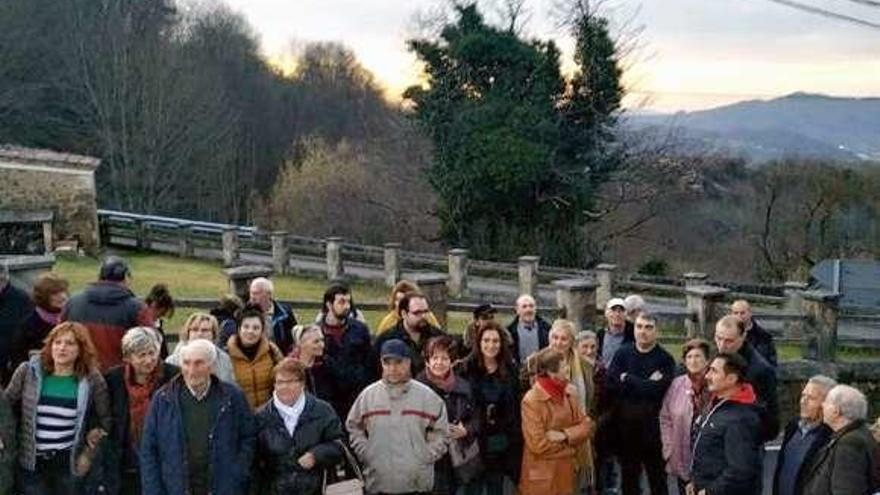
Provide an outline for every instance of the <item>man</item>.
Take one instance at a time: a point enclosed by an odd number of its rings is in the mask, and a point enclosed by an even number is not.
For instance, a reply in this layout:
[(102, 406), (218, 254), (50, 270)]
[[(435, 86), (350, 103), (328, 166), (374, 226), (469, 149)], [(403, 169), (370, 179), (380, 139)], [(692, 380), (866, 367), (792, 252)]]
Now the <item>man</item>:
[(832, 433), (830, 428), (823, 423), (822, 405), (828, 392), (837, 384), (833, 379), (822, 375), (817, 375), (809, 379), (800, 396), (800, 417), (791, 420), (785, 430), (783, 442), (777, 460), (773, 488), (773, 495), (795, 495), (803, 493), (803, 475), (811, 465), (816, 454), (827, 442)]
[(345, 417), (358, 394), (367, 386), (375, 380), (376, 370), (369, 330), (366, 325), (355, 318), (351, 311), (351, 293), (348, 287), (341, 285), (332, 285), (325, 292), (323, 298), (322, 316), (319, 324), (325, 336), (324, 365), (333, 381), (333, 397), (323, 397), (333, 405), (340, 418)]
[(417, 293), (412, 293), (404, 296), (401, 300), (398, 308), (401, 318), (396, 326), (376, 339), (375, 348), (375, 354), (378, 355), (384, 343), (393, 339), (401, 340), (409, 347), (411, 356), (412, 374), (416, 377), (424, 368), (423, 351), (427, 341), (436, 336), (444, 335), (443, 330), (431, 326), (426, 319), (426, 315), (430, 313), (428, 302), (424, 295)]
[(745, 359), (747, 366), (745, 378), (747, 382), (751, 384), (757, 396), (757, 400), (760, 411), (763, 435), (761, 441), (766, 442), (775, 439), (779, 431), (779, 408), (778, 403), (776, 371), (752, 346), (745, 341), (744, 326), (741, 320), (731, 315), (721, 317), (716, 326), (714, 338), (718, 351), (724, 353), (738, 354)]
[(646, 474), (652, 495), (663, 495), (667, 493), (665, 465), (662, 455), (662, 448), (658, 417), (664, 396), (673, 378), (676, 363), (671, 355), (657, 344), (658, 331), (656, 317), (643, 312), (635, 320), (634, 344), (625, 344), (617, 351), (607, 375), (606, 391), (616, 406), (612, 412), (608, 426), (616, 437), (622, 474), (623, 495), (635, 495), (640, 493), (639, 478), (643, 467)]
[(537, 315), (537, 307), (535, 299), (531, 295), (525, 294), (518, 297), (515, 304), (516, 316), (507, 328), (512, 340), (512, 356), (518, 368), (528, 356), (549, 345), (549, 335), (551, 324), (544, 319)]
[(626, 308), (624, 300), (619, 298), (612, 298), (606, 305), (605, 315), (606, 321), (606, 327), (597, 331), (598, 354), (603, 365), (607, 368), (611, 366), (612, 361), (618, 350), (626, 344), (634, 342), (633, 330), (628, 331), (626, 324)]
[[(249, 287), (249, 303), (260, 307), (266, 316), (267, 324), (266, 328), (270, 330), (267, 335), (285, 355), (289, 354), (293, 346), (292, 328), (297, 324), (297, 320), (292, 310), (288, 305), (282, 304), (274, 299), (274, 285), (268, 278), (258, 277), (253, 280)], [(230, 336), (220, 336), (228, 338)]]
[(381, 348), (382, 379), (366, 388), (358, 397), (347, 417), (346, 426), (349, 432), (351, 447), (365, 467), (366, 491), (372, 494), (429, 493), (434, 486), (434, 464), (447, 452), (447, 416), (444, 401), (427, 386), (412, 379), (410, 348), (400, 339), (385, 340)]
[(463, 333), (461, 340), (462, 347), (468, 352), (474, 348), (474, 341), (483, 324), (493, 321), (497, 311), (493, 305), (489, 303), (485, 303), (477, 306), (472, 313), (472, 320)]
[(256, 427), (247, 402), (239, 388), (219, 380), (211, 372), (217, 353), (213, 344), (207, 340), (197, 339), (183, 344), (181, 351), (181, 373), (157, 391), (150, 406), (145, 423), (140, 454), (142, 493), (146, 495), (170, 495), (187, 493), (193, 495), (239, 495), (249, 493), (250, 469), (255, 446)]
[(26, 292), (13, 285), (10, 281), (8, 266), (4, 262), (0, 262), (0, 386), (5, 386), (8, 382), (17, 363), (15, 358), (16, 350), (13, 344), (21, 333), (27, 320), (34, 311), (34, 305), (29, 296)]
[(709, 411), (695, 421), (696, 431), (693, 449), (692, 478), (686, 489), (687, 495), (760, 495), (762, 464), (760, 432), (760, 422), (756, 408), (756, 399), (752, 386), (745, 382), (745, 376), (747, 364), (740, 355), (721, 352), (711, 363), (706, 375), (707, 387), (714, 396)]
[(872, 470), (876, 463), (877, 446), (866, 423), (868, 405), (865, 396), (858, 390), (848, 385), (837, 385), (829, 391), (822, 405), (823, 421), (833, 432), (829, 441), (817, 454), (805, 477), (804, 495), (867, 495), (876, 492), (872, 480)]
[(730, 314), (738, 319), (743, 323), (745, 330), (746, 340), (768, 363), (774, 367), (778, 366), (778, 361), (777, 352), (773, 337), (770, 333), (761, 327), (754, 318), (748, 301), (741, 299), (733, 302), (731, 306)]
[(121, 342), (125, 332), (130, 328), (141, 326), (152, 326), (154, 322), (149, 308), (130, 291), (129, 286), (130, 271), (126, 262), (121, 257), (109, 256), (102, 262), (97, 283), (93, 283), (81, 292), (71, 297), (61, 314), (61, 321), (79, 322), (87, 327), (94, 345), (101, 370), (106, 372), (110, 368), (122, 363)]

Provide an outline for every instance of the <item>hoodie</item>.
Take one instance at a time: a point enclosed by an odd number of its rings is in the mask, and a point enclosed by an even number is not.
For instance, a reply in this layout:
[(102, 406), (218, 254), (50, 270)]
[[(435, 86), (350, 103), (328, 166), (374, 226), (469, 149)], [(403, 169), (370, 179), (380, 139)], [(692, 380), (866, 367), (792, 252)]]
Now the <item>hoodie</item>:
[(693, 447), (692, 478), (698, 492), (704, 489), (708, 495), (740, 495), (757, 494), (760, 487), (762, 468), (760, 451), (761, 447), (761, 428), (755, 392), (750, 384), (743, 384), (728, 398), (715, 398), (709, 411), (696, 420), (696, 436)]

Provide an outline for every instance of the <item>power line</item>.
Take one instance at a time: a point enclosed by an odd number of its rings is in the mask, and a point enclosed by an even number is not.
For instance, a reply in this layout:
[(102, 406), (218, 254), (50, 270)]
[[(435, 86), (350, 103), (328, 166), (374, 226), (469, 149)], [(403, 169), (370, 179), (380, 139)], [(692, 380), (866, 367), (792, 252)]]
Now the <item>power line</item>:
[(863, 5), (875, 7), (880, 7), (880, 1), (874, 0), (848, 0), (852, 2)]
[[(880, 30), (880, 23), (876, 23), (847, 15), (824, 9), (807, 5), (790, 0), (768, 0), (768, 1), (793, 8), (799, 10), (823, 16), (829, 18), (840, 20), (867, 27)], [(868, 0), (858, 0), (861, 1), (870, 1)]]

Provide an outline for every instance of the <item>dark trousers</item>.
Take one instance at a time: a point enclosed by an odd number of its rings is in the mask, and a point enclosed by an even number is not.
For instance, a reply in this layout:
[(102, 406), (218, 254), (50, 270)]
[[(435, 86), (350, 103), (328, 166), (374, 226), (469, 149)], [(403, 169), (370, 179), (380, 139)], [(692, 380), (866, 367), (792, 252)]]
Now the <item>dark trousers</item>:
[(77, 491), (77, 480), (71, 472), (70, 465), (70, 450), (63, 450), (45, 454), (38, 454), (35, 471), (20, 469), (20, 480), (21, 490), (24, 495), (75, 495)]
[(658, 445), (643, 445), (643, 449), (621, 455), (622, 491), (623, 495), (640, 495), (640, 476), (643, 468), (647, 478), (651, 495), (668, 495), (667, 478), (665, 470), (665, 464), (662, 457), (662, 448)]

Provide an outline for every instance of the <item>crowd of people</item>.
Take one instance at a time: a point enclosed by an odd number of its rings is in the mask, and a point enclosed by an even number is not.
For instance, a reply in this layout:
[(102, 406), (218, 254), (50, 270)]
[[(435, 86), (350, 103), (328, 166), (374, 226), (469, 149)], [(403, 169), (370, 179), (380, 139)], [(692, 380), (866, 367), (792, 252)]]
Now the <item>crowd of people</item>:
[[(299, 322), (291, 308), (275, 299), (272, 281), (261, 277), (252, 281), (247, 302), (226, 295), (213, 311), (188, 314), (174, 349), (168, 354), (166, 319), (175, 312), (169, 288), (158, 284), (143, 301), (130, 290), (130, 268), (122, 258), (109, 257), (102, 262), (98, 280), (70, 298), (68, 282), (54, 273), (41, 274), (29, 295), (9, 282), (8, 272), (0, 275), (0, 493), (61, 495), (87, 493), (174, 495), (320, 494), (335, 493), (470, 495), (668, 494), (670, 483), (681, 495), (868, 495), (880, 489), (880, 430), (868, 422), (868, 403), (863, 392), (822, 375), (811, 377), (802, 390), (799, 415), (781, 428), (776, 381), (777, 355), (772, 335), (758, 324), (747, 301), (736, 301), (715, 328), (714, 342), (690, 339), (681, 348), (680, 363), (658, 342), (659, 325), (639, 295), (609, 300), (602, 329), (579, 331), (572, 321), (539, 317), (535, 298), (525, 294), (515, 300), (515, 318), (504, 327), (491, 303), (475, 308), (472, 322), (460, 333), (442, 329), (427, 300), (414, 284), (403, 280), (392, 289), (388, 313), (372, 334), (347, 285), (334, 283), (325, 291), (321, 312)], [(782, 441), (770, 488), (763, 485), (764, 446), (781, 435)]]

